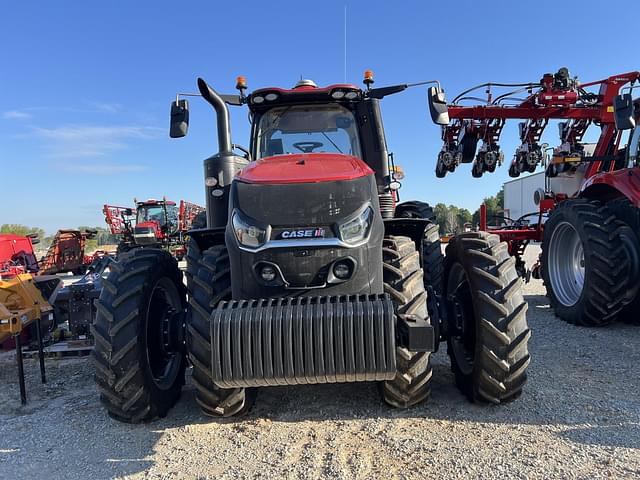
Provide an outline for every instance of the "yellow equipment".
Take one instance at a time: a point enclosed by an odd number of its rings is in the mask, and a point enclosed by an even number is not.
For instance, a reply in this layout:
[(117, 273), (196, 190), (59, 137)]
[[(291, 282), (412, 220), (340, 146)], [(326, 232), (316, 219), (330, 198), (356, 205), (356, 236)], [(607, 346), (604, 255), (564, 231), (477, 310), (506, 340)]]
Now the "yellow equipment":
[(41, 376), (42, 382), (46, 384), (41, 327), (42, 320), (49, 321), (53, 319), (53, 308), (50, 303), (61, 283), (60, 279), (53, 277), (38, 277), (35, 281), (31, 274), (19, 274), (10, 278), (0, 279), (0, 344), (12, 336), (15, 340), (21, 398), (22, 403), (26, 404), (26, 398), (21, 339), (20, 335), (23, 329), (35, 321), (36, 325)]

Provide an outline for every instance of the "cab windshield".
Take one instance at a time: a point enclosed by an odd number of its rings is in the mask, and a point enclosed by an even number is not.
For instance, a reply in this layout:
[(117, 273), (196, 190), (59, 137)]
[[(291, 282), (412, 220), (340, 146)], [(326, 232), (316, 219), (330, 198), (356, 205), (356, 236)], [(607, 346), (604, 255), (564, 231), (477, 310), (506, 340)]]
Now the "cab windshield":
[(164, 226), (168, 222), (170, 227), (174, 227), (177, 223), (178, 218), (177, 206), (173, 205), (166, 205), (167, 213), (166, 218), (164, 209), (162, 205), (149, 205), (147, 206), (141, 206), (138, 208), (136, 221), (139, 223), (150, 221), (157, 221), (160, 226)]
[(263, 114), (258, 124), (257, 158), (298, 153), (340, 153), (355, 156), (361, 158), (361, 154), (356, 121), (352, 112), (343, 106), (336, 104), (330, 105), (297, 105), (276, 107)]

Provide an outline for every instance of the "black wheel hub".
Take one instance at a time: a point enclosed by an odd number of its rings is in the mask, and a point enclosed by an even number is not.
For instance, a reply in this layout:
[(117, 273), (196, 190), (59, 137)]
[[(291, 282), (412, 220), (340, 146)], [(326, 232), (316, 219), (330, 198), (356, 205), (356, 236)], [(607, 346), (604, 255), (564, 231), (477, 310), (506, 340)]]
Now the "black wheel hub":
[(466, 375), (472, 373), (475, 359), (476, 341), (476, 322), (470, 286), (465, 273), (461, 265), (457, 264), (452, 268), (448, 284), (447, 307), (448, 315), (448, 334), (452, 351), (459, 369)]
[(159, 388), (167, 388), (171, 386), (181, 364), (184, 350), (184, 315), (179, 296), (175, 287), (168, 278), (161, 278), (154, 288), (150, 298), (147, 316), (146, 335), (146, 343), (148, 363), (154, 381)]

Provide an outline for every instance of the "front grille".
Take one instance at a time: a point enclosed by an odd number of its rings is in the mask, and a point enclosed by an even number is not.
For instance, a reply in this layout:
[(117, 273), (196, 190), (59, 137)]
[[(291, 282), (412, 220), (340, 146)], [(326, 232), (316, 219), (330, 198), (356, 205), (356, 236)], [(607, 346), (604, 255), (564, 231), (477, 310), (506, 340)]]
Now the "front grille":
[(330, 296), (231, 301), (221, 303), (211, 314), (210, 335), (212, 346), (212, 373), (214, 382), (221, 388), (390, 380), (395, 376), (396, 365), (395, 352), (395, 318), (392, 303), (388, 295), (359, 295), (355, 296)]

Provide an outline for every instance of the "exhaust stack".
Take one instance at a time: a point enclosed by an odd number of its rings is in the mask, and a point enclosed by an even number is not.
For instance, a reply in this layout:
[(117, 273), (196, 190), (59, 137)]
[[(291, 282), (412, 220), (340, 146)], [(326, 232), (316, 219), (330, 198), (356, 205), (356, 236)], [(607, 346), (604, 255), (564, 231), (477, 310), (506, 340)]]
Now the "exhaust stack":
[(219, 149), (218, 153), (204, 160), (205, 188), (206, 200), (207, 228), (225, 227), (228, 220), (229, 195), (231, 183), (237, 172), (246, 166), (248, 162), (246, 158), (233, 154), (228, 107), (222, 97), (201, 78), (197, 78), (198, 88), (202, 96), (216, 110), (218, 143)]

